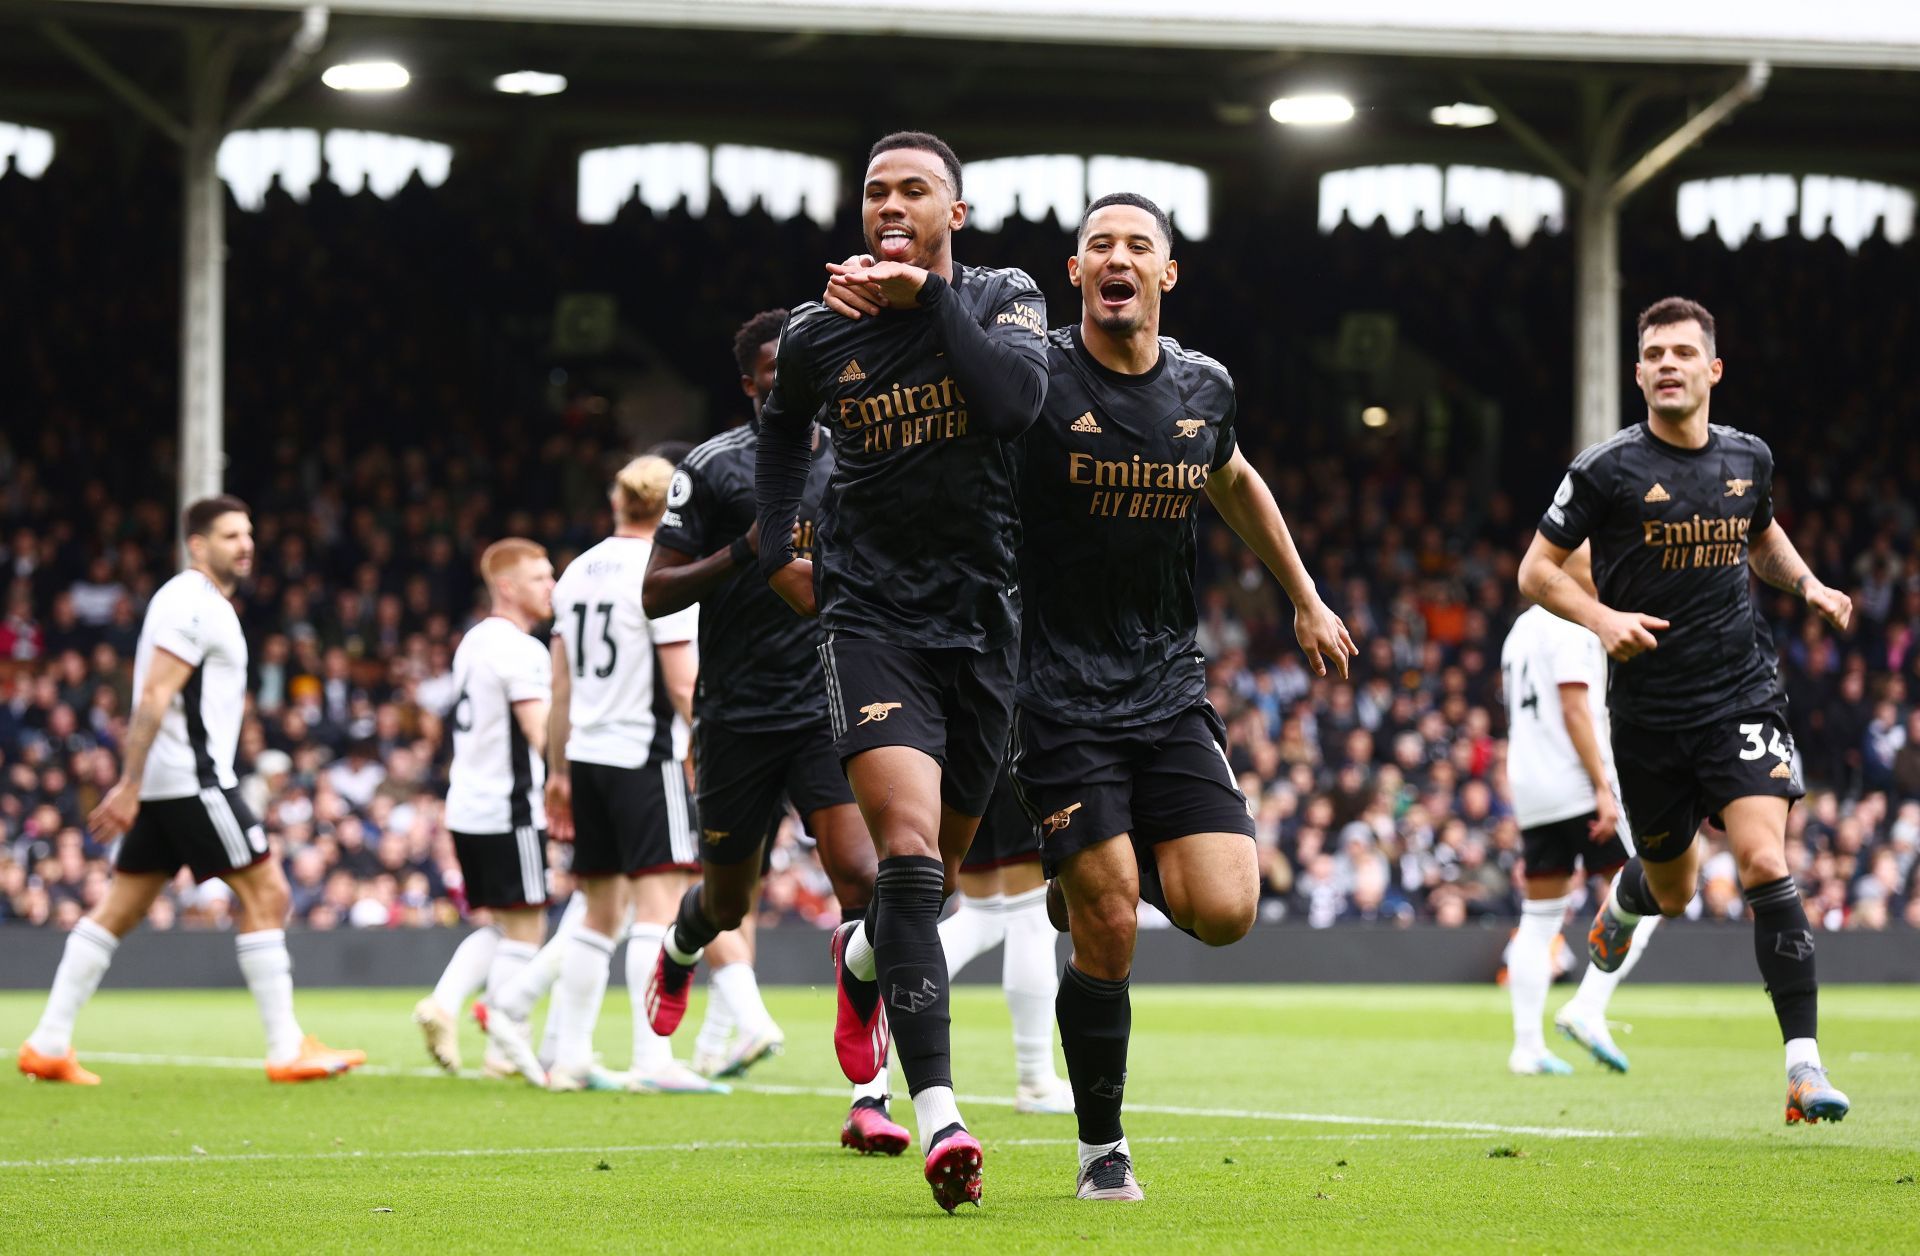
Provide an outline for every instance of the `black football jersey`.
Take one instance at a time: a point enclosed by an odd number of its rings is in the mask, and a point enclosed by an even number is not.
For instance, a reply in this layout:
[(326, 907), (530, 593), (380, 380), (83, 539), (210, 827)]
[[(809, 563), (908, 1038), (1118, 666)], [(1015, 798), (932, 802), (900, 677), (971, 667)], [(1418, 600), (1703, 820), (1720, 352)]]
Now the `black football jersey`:
[(1544, 538), (1567, 549), (1592, 540), (1594, 575), (1600, 600), (1612, 609), (1656, 615), (1672, 625), (1655, 633), (1659, 647), (1610, 668), (1609, 707), (1618, 722), (1656, 728), (1691, 728), (1785, 702), (1771, 637), (1751, 594), (1748, 543), (1772, 525), (1773, 458), (1764, 440), (1729, 427), (1711, 424), (1707, 444), (1696, 451), (1665, 443), (1643, 421), (1583, 451), (1573, 462), (1538, 527)]
[[(779, 343), (776, 384), (762, 412), (758, 480), (762, 537), (786, 534), (806, 453), (796, 437), (816, 416), (831, 437), (836, 463), (819, 519), (815, 563), (816, 589), (824, 629), (910, 647), (995, 649), (1009, 642), (1019, 626), (1015, 555), (1021, 534), (1015, 501), (1015, 451), (1009, 441), (1033, 421), (1046, 385), (1043, 297), (1021, 271), (956, 267), (954, 281), (928, 280), (936, 305), (852, 320), (811, 302), (793, 311)], [(762, 569), (770, 572), (788, 561), (785, 552), (762, 543)]]
[[(766, 583), (756, 568), (748, 567), (701, 600), (698, 639), (700, 663), (695, 716), (741, 731), (782, 731), (826, 722), (825, 688), (816, 651), (822, 635), (818, 621), (798, 617)], [(698, 559), (724, 548), (748, 531), (756, 517), (754, 493), (756, 438), (753, 428), (741, 425), (702, 444), (687, 455), (674, 474), (656, 543)], [(817, 514), (834, 463), (831, 449), (822, 441), (800, 504), (793, 539), (795, 553), (811, 558)]]
[(1156, 721), (1195, 705), (1206, 697), (1205, 661), (1196, 643), (1196, 517), (1207, 482), (1234, 454), (1236, 399), (1230, 374), (1217, 362), (1164, 337), (1154, 368), (1138, 376), (1112, 372), (1086, 352), (1076, 327), (1050, 333), (1048, 403), (1024, 440), (1020, 505), (1026, 541), (1020, 555), (1024, 613), (1018, 703), (1057, 721), (1080, 724), (1136, 724)]

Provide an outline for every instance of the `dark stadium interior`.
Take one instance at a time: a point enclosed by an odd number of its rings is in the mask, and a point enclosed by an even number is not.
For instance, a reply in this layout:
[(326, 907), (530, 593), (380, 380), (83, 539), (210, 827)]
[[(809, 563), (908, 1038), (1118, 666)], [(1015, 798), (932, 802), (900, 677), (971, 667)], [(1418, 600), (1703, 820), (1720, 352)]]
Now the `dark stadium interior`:
[[(746, 315), (817, 294), (824, 262), (856, 250), (859, 232), (845, 209), (832, 229), (714, 206), (703, 218), (629, 204), (611, 226), (582, 225), (573, 209), (572, 158), (591, 142), (665, 138), (777, 143), (855, 161), (898, 102), (782, 113), (780, 99), (833, 73), (830, 40), (647, 31), (576, 44), (564, 71), (582, 82), (535, 123), (498, 124), (509, 103), (442, 83), (379, 125), (456, 143), (453, 174), (439, 190), (415, 182), (390, 201), (317, 183), (304, 205), (276, 191), (258, 214), (228, 210), (228, 486), (254, 506), (261, 559), (241, 602), (257, 675), (241, 773), (286, 858), (298, 922), (313, 928), (449, 924), (442, 726), (451, 649), (475, 613), (474, 557), (492, 537), (524, 532), (572, 555), (608, 530), (603, 488), (612, 463), (661, 438), (699, 439), (745, 418), (727, 342)], [(1114, 102), (1126, 153), (1193, 160), (1216, 170), (1212, 233), (1177, 249), (1184, 273), (1164, 330), (1229, 365), (1240, 390), (1239, 440), (1270, 480), (1323, 591), (1362, 645), (1353, 685), (1314, 682), (1301, 664), (1281, 590), (1210, 514), (1203, 525), (1202, 635), (1239, 770), (1258, 799), (1268, 918), (1460, 922), (1515, 913), (1519, 833), (1506, 804), (1498, 647), (1519, 606), (1514, 566), (1572, 448), (1572, 238), (1543, 232), (1526, 245), (1459, 225), (1395, 237), (1378, 224), (1315, 232), (1311, 190), (1317, 170), (1396, 158), (1397, 106), (1420, 83), (1458, 95), (1462, 63), (1405, 62), (1364, 132), (1338, 155), (1302, 147), (1256, 160), (1237, 111), (1301, 67), (1292, 56), (1104, 49), (1075, 64), (1141, 89)], [(34, 37), (30, 5), (0, 24), (0, 117), (60, 127), (61, 154), (41, 178), (0, 174), (0, 361), (13, 385), (0, 408), (0, 519), (8, 566), (0, 646), (0, 922), (67, 927), (104, 891), (107, 865), (81, 821), (116, 775), (142, 604), (173, 567), (181, 193), (169, 149)], [(1821, 578), (1856, 597), (1855, 630), (1836, 637), (1785, 596), (1766, 594), (1812, 794), (1791, 821), (1791, 859), (1816, 921), (1831, 929), (1920, 927), (1920, 408), (1919, 245), (1786, 238), (1729, 249), (1712, 234), (1681, 240), (1666, 177), (1630, 206), (1621, 260), (1625, 309), (1682, 291), (1716, 311), (1727, 372), (1713, 412), (1773, 444), (1780, 516)], [(1911, 110), (1826, 160), (1818, 137), (1840, 113), (1817, 70), (1781, 75), (1768, 95), (1682, 170), (1814, 169), (1916, 182)], [(969, 119), (950, 136), (967, 157), (1031, 149), (1030, 118), (1080, 93), (1087, 77), (1045, 88), (1046, 50), (940, 43), (946, 65), (924, 111)], [(1045, 288), (1056, 326), (1078, 313), (1063, 271), (1072, 226), (1017, 218), (962, 240), (960, 260), (1027, 267)], [(825, 877), (790, 832), (769, 881), (764, 919), (832, 921)], [(1568, 77), (1534, 65), (1484, 75), (1571, 144), (1583, 110)], [(613, 296), (619, 332), (603, 350), (572, 353), (556, 310), (580, 292)], [(1534, 164), (1498, 134), (1426, 134), (1422, 159)], [(228, 907), (217, 885), (164, 898), (154, 925), (223, 925)], [(451, 65), (512, 44), (516, 29), (474, 22), (435, 29)], [(1729, 855), (1708, 859), (1698, 910), (1712, 920), (1744, 913)], [(273, 112), (270, 124), (342, 123), (342, 105), (311, 83)], [(1394, 365), (1371, 368), (1341, 347), (1372, 314), (1391, 318)], [(150, 29), (115, 9), (85, 35), (127, 65)], [(1659, 71), (1683, 90), (1661, 99), (1667, 121), (1729, 79), (1712, 69)], [(250, 82), (273, 56), (280, 20), (253, 15), (263, 34), (236, 77)], [(407, 25), (342, 22), (342, 45), (409, 36)], [(1911, 101), (1912, 86), (1861, 75), (1850, 89)], [(152, 58), (141, 74), (157, 92), (174, 72)], [(996, 85), (1026, 75), (1036, 84), (995, 104)], [(1387, 428), (1361, 427), (1361, 406), (1389, 408)], [(896, 40), (887, 55), (931, 55)]]

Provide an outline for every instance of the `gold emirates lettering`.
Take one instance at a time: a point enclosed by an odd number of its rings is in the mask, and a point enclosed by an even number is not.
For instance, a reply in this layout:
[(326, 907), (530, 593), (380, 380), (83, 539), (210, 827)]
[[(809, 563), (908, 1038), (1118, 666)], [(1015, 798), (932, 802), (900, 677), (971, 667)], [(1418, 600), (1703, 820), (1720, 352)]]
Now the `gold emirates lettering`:
[(966, 399), (950, 374), (938, 382), (920, 385), (893, 384), (883, 391), (864, 397), (842, 397), (837, 400), (838, 419), (846, 430), (853, 430), (918, 414), (928, 414), (965, 405)]
[(1713, 543), (1744, 543), (1749, 537), (1751, 519), (1743, 517), (1712, 519), (1695, 514), (1690, 520), (1671, 522), (1660, 520), (1643, 520), (1643, 543), (1649, 546), (1664, 547)]
[(1129, 461), (1101, 460), (1080, 451), (1068, 454), (1070, 483), (1100, 487), (1194, 491), (1204, 488), (1210, 474), (1210, 467), (1205, 464), (1177, 463), (1159, 463), (1141, 459), (1136, 453)]

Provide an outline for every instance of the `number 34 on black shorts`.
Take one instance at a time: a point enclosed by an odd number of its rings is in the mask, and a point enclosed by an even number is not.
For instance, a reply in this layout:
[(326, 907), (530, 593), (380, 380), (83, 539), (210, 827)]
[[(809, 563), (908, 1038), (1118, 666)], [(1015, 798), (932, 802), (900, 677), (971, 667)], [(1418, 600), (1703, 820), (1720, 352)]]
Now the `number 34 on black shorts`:
[(1710, 725), (1689, 729), (1654, 729), (1615, 723), (1612, 740), (1621, 792), (1638, 854), (1645, 860), (1659, 863), (1676, 859), (1688, 849), (1701, 822), (1737, 798), (1756, 796), (1782, 797), (1792, 801), (1805, 795), (1784, 707), (1742, 713)]

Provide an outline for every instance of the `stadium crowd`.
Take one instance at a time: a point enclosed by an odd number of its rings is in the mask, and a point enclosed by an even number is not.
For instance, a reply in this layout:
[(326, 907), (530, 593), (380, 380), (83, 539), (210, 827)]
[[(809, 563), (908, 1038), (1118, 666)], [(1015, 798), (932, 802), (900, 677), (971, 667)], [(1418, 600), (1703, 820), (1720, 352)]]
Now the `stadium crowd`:
[[(253, 654), (252, 712), (242, 735), (243, 787), (287, 865), (297, 923), (310, 929), (429, 927), (459, 918), (459, 879), (442, 817), (453, 648), (477, 612), (476, 554), (501, 534), (541, 538), (560, 564), (607, 531), (605, 474), (638, 443), (701, 437), (745, 417), (726, 344), (744, 316), (818, 291), (820, 262), (849, 252), (858, 231), (714, 209), (703, 219), (630, 207), (612, 227), (583, 226), (558, 207), (506, 216), (457, 173), (437, 192), (412, 184), (391, 202), (316, 185), (306, 205), (275, 193), (261, 214), (230, 213), (227, 487), (252, 503), (260, 557), (239, 604)], [(1216, 518), (1202, 523), (1201, 638), (1241, 779), (1256, 807), (1269, 919), (1461, 923), (1515, 914), (1519, 835), (1507, 803), (1499, 644), (1518, 610), (1514, 565), (1569, 453), (1571, 363), (1562, 328), (1572, 307), (1570, 241), (1542, 234), (1521, 251), (1501, 233), (1343, 227), (1276, 252), (1263, 224), (1217, 216), (1211, 239), (1181, 245), (1182, 288), (1167, 304), (1167, 331), (1236, 369), (1241, 444), (1271, 482), (1311, 569), (1362, 647), (1351, 685), (1315, 680), (1301, 662), (1281, 590)], [(59, 161), (39, 180), (0, 176), (0, 283), (0, 341), (16, 359), (0, 437), (0, 923), (68, 928), (104, 893), (109, 855), (84, 832), (84, 817), (113, 780), (131, 699), (131, 659), (145, 600), (173, 569), (177, 198), (163, 168), (114, 181)], [(1920, 248), (1783, 238), (1729, 251), (1712, 235), (1688, 242), (1664, 224), (1625, 233), (1628, 302), (1684, 291), (1716, 310), (1728, 371), (1714, 414), (1773, 443), (1778, 514), (1823, 580), (1854, 594), (1856, 627), (1837, 637), (1790, 598), (1764, 589), (1811, 796), (1792, 813), (1789, 852), (1815, 921), (1827, 928), (1920, 928), (1920, 522), (1905, 486), (1920, 483), (1920, 330), (1911, 322)], [(1367, 383), (1326, 365), (1347, 315), (1391, 312), (1399, 342), (1444, 365), (1379, 433), (1350, 422)], [(1078, 308), (1056, 265), (1071, 243), (1059, 225), (1017, 220), (973, 239), (960, 259), (1024, 264), (1043, 281), (1057, 326)], [(803, 836), (790, 824), (767, 882), (763, 921), (833, 922), (833, 895)], [(620, 331), (595, 361), (551, 345), (557, 300), (582, 290), (613, 295)], [(153, 928), (227, 926), (225, 888), (181, 882), (154, 907)], [(1709, 858), (1694, 913), (1716, 921), (1745, 915), (1730, 855)]]

